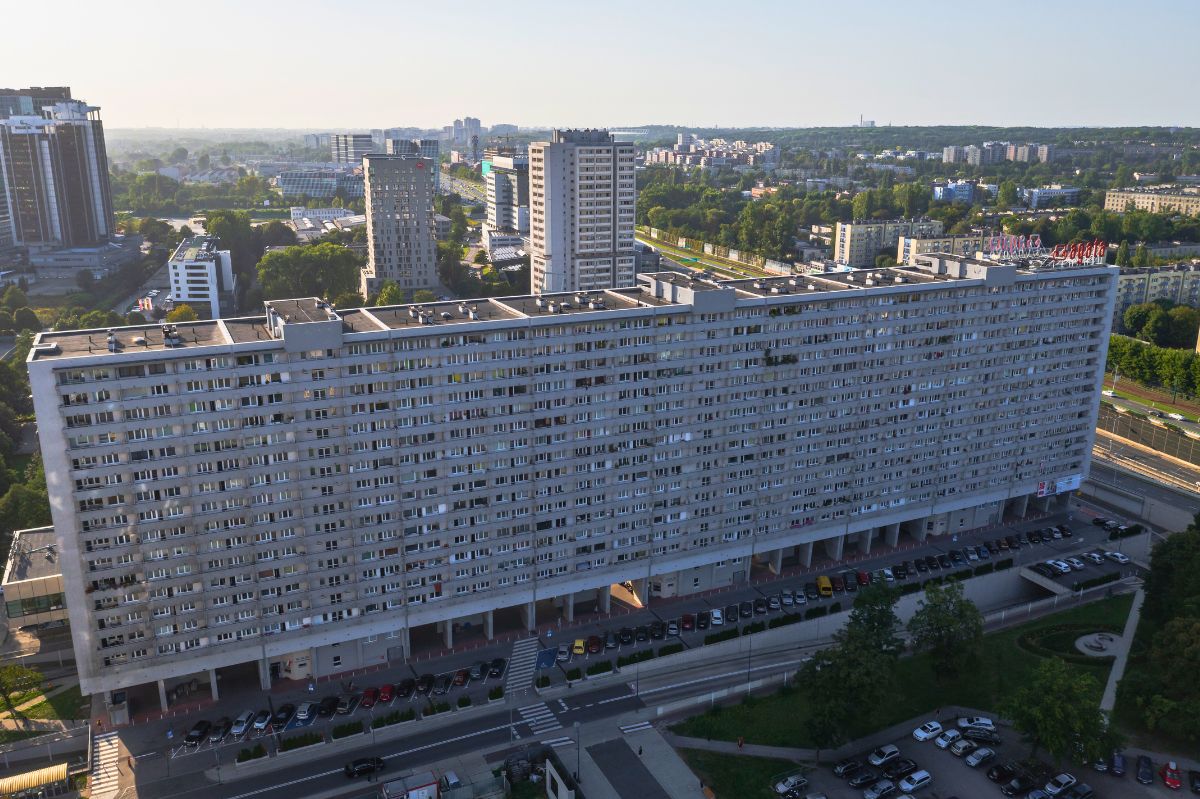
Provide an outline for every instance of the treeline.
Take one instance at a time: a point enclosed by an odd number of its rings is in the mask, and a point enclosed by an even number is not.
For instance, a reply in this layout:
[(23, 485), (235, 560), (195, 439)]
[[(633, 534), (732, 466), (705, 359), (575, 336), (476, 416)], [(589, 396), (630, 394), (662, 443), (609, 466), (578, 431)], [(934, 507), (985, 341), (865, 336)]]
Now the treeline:
[(1046, 217), (1035, 219), (1006, 217), (1003, 224), (1006, 232), (1020, 235), (1039, 234), (1044, 245), (1050, 246), (1097, 238), (1110, 243), (1156, 242), (1165, 240), (1200, 241), (1200, 217), (1179, 217), (1172, 214), (1155, 214), (1144, 211), (1110, 212), (1094, 206), (1086, 208), (1076, 208), (1053, 219)]
[(202, 209), (217, 209), (263, 207), (264, 201), (270, 201), (272, 205), (282, 204), (282, 198), (266, 178), (246, 175), (233, 184), (201, 184), (183, 183), (155, 172), (141, 173), (115, 171), (109, 174), (114, 208), (121, 210), (129, 210), (138, 215), (154, 215), (175, 216), (188, 215)]
[(1153, 302), (1137, 304), (1126, 309), (1121, 319), (1122, 331), (1128, 335), (1163, 348), (1195, 349), (1200, 328), (1200, 310), (1184, 305), (1176, 305), (1168, 300), (1158, 300)]
[(0, 551), (8, 553), (11, 542), (11, 534), (15, 530), (46, 525), (51, 523), (47, 490), (40, 455), (35, 454), (22, 465), (23, 458), (16, 454), (21, 437), (22, 422), (31, 422), (33, 410), (25, 362), (33, 340), (31, 332), (23, 332), (17, 338), (14, 350), (8, 357), (0, 360), (0, 415)]
[(1121, 377), (1130, 379), (1147, 386), (1174, 392), (1186, 397), (1194, 398), (1200, 395), (1200, 359), (1194, 350), (1161, 347), (1139, 340), (1120, 335), (1112, 335), (1110, 339), (1106, 369), (1110, 372), (1118, 371)]

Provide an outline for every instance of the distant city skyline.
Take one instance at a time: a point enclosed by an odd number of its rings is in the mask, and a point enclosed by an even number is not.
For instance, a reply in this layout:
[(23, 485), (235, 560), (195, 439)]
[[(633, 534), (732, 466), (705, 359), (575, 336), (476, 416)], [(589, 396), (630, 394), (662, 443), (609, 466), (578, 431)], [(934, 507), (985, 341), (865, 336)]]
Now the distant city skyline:
[[(855, 124), (861, 116), (882, 125), (1200, 126), (1200, 105), (1189, 100), (1178, 79), (1200, 72), (1200, 51), (1182, 45), (1200, 30), (1200, 5), (1178, 0), (1143, 0), (1135, 12), (1114, 0), (1054, 3), (1014, 0), (1003, 8), (930, 0), (902, 6), (870, 0), (848, 9), (800, 0), (763, 0), (739, 4), (694, 0), (683, 14), (652, 4), (615, 0), (602, 7), (524, 0), (502, 7), (471, 0), (444, 5), (363, 1), (350, 17), (314, 0), (296, 0), (285, 7), (214, 0), (202, 6), (132, 1), (117, 15), (107, 6), (71, 0), (57, 6), (52, 59), (42, 36), (11, 37), (5, 44), (5, 86), (65, 85), (100, 108), (107, 128), (265, 128), (339, 130), (394, 126), (438, 128), (466, 115), (529, 127), (670, 124), (691, 127), (798, 127)], [(47, 9), (20, 3), (3, 10), (6, 29), (44, 29)], [(489, 51), (486, 40), (494, 32), (522, 46)], [(508, 76), (494, 92), (486, 88), (498, 72)], [(423, 80), (396, 80), (414, 73)]]

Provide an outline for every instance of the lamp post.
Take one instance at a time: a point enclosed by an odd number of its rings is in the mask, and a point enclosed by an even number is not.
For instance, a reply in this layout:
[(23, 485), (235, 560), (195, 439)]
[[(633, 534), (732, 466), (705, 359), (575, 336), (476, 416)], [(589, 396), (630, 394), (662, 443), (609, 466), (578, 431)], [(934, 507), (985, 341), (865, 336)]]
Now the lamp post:
[(579, 721), (575, 721), (574, 726), (576, 742), (577, 760), (575, 775), (575, 780), (577, 785), (582, 783), (580, 775), (581, 753), (581, 742), (580, 738), (581, 732), (581, 726)]

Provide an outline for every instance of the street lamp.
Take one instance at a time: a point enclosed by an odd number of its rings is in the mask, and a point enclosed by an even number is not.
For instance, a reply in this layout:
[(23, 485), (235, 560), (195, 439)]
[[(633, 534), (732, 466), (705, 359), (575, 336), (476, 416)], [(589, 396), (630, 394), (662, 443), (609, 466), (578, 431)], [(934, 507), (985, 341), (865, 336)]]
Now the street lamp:
[(576, 742), (577, 760), (575, 775), (575, 780), (578, 785), (582, 783), (580, 775), (581, 751), (581, 741), (580, 737), (581, 731), (581, 726), (579, 721), (575, 721), (574, 726)]

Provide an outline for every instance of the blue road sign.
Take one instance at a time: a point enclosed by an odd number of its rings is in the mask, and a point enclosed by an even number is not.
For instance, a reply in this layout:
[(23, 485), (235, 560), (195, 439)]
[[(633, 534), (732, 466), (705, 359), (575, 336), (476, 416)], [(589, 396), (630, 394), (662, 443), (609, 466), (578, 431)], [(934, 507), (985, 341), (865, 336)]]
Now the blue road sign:
[(555, 665), (557, 650), (552, 648), (550, 649), (544, 649), (539, 651), (536, 662), (536, 669), (542, 669), (551, 668)]

